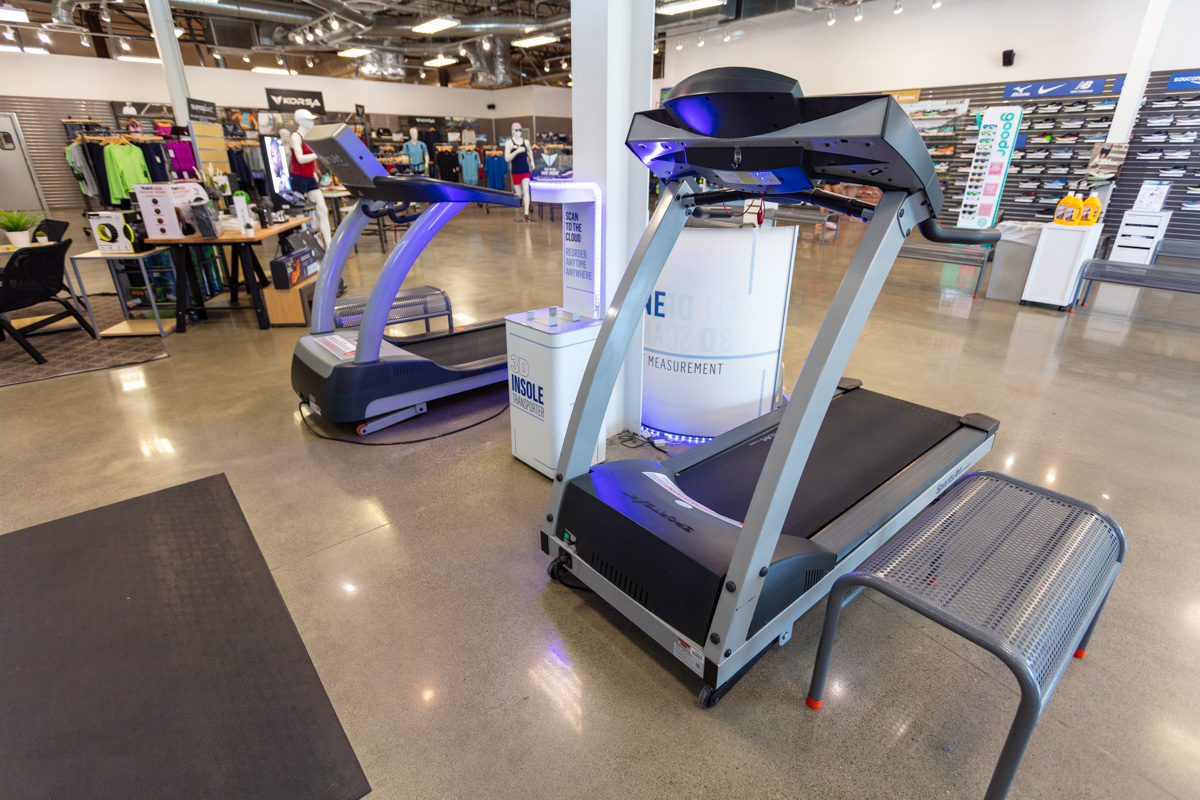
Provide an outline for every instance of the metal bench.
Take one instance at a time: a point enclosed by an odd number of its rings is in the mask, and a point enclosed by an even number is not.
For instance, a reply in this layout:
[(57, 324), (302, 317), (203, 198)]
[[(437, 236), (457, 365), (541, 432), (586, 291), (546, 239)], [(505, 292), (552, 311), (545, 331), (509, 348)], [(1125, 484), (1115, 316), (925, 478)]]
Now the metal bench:
[[(820, 242), (823, 248), (829, 222), (837, 223), (840, 215), (820, 208), (804, 204), (782, 205), (776, 208), (768, 208), (764, 213), (764, 219), (801, 224), (819, 224), (821, 229), (821, 238)], [(702, 207), (696, 209), (686, 223), (690, 227), (723, 228), (738, 228), (752, 224), (743, 221), (740, 214), (735, 214), (722, 208), (712, 207)], [(837, 239), (836, 234), (834, 241), (836, 247)]]
[(1200, 242), (1163, 239), (1156, 243), (1148, 265), (1102, 259), (1092, 259), (1085, 262), (1079, 280), (1079, 290), (1086, 280), (1088, 284), (1080, 304), (1085, 307), (1095, 281), (1140, 287), (1200, 294), (1200, 267), (1191, 267), (1158, 263), (1160, 258), (1200, 262)]
[[(441, 289), (428, 285), (399, 291), (388, 315), (388, 325), (424, 320), (426, 332), (431, 332), (430, 320), (441, 317), (447, 317), (449, 332), (454, 330), (451, 304), (447, 294)], [(334, 306), (334, 320), (336, 328), (356, 328), (360, 326), (368, 304), (369, 296), (341, 297)]]
[(1125, 537), (1119, 525), (1102, 511), (1086, 504), (994, 472), (969, 473), (854, 571), (833, 582), (807, 702), (812, 709), (820, 708), (837, 624), (849, 593), (873, 588), (993, 653), (1013, 671), (1021, 688), (1020, 704), (987, 790), (986, 800), (1005, 798), (1038, 719), (1073, 655), (1082, 657), (1126, 551)]
[(937, 262), (957, 264), (976, 267), (978, 271), (977, 283), (973, 293), (973, 298), (978, 298), (987, 262), (993, 251), (990, 246), (942, 244), (922, 241), (907, 241), (900, 249), (898, 257)]

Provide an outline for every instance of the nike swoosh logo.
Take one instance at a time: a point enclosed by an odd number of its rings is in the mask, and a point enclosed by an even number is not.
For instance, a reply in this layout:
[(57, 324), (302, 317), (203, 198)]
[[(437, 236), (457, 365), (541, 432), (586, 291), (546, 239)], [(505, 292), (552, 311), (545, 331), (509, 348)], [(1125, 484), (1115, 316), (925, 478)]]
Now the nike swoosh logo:
[(1037, 91), (1038, 95), (1044, 95), (1051, 91), (1061, 88), (1066, 85), (1065, 83), (1050, 87), (1039, 87)]

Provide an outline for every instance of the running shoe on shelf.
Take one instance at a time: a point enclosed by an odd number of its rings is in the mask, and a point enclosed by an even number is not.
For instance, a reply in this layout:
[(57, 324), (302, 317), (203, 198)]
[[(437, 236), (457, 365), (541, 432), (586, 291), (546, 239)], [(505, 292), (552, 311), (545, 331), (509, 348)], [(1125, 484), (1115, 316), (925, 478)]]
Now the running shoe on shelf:
[[(1031, 105), (1024, 106), (1022, 110), (1025, 114), (1029, 114), (1037, 112), (1038, 108), (1037, 104), (1029, 104)], [(1200, 103), (1197, 104), (1200, 105)]]
[(1080, 128), (1084, 126), (1086, 119), (1081, 117), (1068, 119), (1061, 122), (1061, 128), (1070, 129)]
[(935, 172), (945, 172), (949, 170), (949, 164), (945, 162), (934, 162), (934, 168)]
[(1187, 131), (1171, 131), (1169, 138), (1170, 142), (1175, 143), (1190, 143), (1196, 141), (1197, 137), (1200, 136), (1195, 130), (1191, 130)]
[(1186, 149), (1182, 149), (1180, 150), (1169, 150), (1164, 152), (1164, 158), (1175, 160), (1185, 160), (1191, 157), (1191, 151)]
[(1181, 126), (1200, 126), (1200, 115), (1192, 115), (1187, 117), (1181, 117), (1177, 119), (1175, 124)]
[(1067, 166), (1054, 166), (1047, 169), (1047, 174), (1053, 174), (1062, 175), (1071, 173), (1071, 168)]
[(1035, 143), (1052, 143), (1055, 137), (1051, 134), (1045, 134), (1040, 136), (1032, 137), (1028, 140)]
[(1170, 177), (1174, 178), (1181, 177), (1185, 177), (1186, 171), (1185, 167), (1174, 167), (1168, 168), (1160, 169), (1158, 173), (1160, 177)]
[(1193, 212), (1200, 211), (1200, 201), (1186, 201), (1182, 203), (1181, 209), (1184, 211), (1191, 211)]
[(1116, 175), (1116, 171), (1106, 170), (1098, 170), (1090, 174), (1092, 178), (1097, 181), (1111, 181)]
[(1025, 154), (1024, 150), (1018, 149), (1013, 151), (1011, 158), (1015, 160), (1023, 158)]
[(1079, 135), (1069, 134), (1064, 135), (1059, 135), (1055, 137), (1055, 142), (1060, 143), (1073, 143), (1079, 140)]
[(1136, 154), (1136, 160), (1157, 160), (1162, 158), (1164, 154), (1163, 149), (1155, 148)]
[(1013, 198), (1013, 202), (1032, 204), (1035, 200), (1037, 196), (1035, 192), (1024, 193)]
[(1114, 109), (1118, 102), (1114, 99), (1103, 99), (1093, 102), (1090, 106), (1092, 110), (1105, 110)]
[(1200, 186), (1189, 186), (1185, 188), (1187, 194), (1193, 194), (1200, 195)]
[(1088, 143), (1098, 143), (1106, 141), (1106, 134), (1096, 133), (1094, 134), (1089, 134), (1083, 137), (1081, 141)]
[(1173, 108), (1179, 105), (1181, 100), (1180, 96), (1176, 95), (1164, 97), (1158, 100), (1153, 101), (1149, 104), (1153, 108)]
[(1200, 94), (1185, 98), (1181, 101), (1181, 105), (1187, 107), (1196, 107), (1200, 106)]
[(1052, 102), (1042, 106), (1038, 110), (1039, 113), (1056, 113), (1062, 111), (1063, 107), (1061, 103), (1056, 102)]
[(1041, 185), (1040, 181), (1035, 180), (1029, 180), (1018, 183), (1018, 188), (1025, 189), (1038, 189)]
[(1147, 118), (1146, 124), (1153, 127), (1162, 127), (1169, 126), (1175, 122), (1175, 116), (1171, 114), (1164, 115), (1152, 115)]
[(1063, 148), (1063, 149), (1055, 151), (1049, 156), (1053, 159), (1066, 159), (1074, 157), (1074, 150), (1070, 148)]
[(1066, 113), (1077, 113), (1085, 111), (1087, 107), (1086, 103), (1082, 101), (1077, 101), (1064, 106), (1062, 110)]
[(1044, 130), (1053, 129), (1055, 126), (1055, 120), (1044, 120), (1035, 123), (1031, 126), (1035, 130)]
[(1035, 200), (1040, 203), (1055, 205), (1062, 200), (1062, 195), (1038, 195)]
[(1042, 183), (1042, 188), (1049, 189), (1061, 189), (1066, 188), (1067, 183), (1065, 179), (1051, 179), (1053, 180), (1046, 181)]
[(1109, 127), (1112, 121), (1112, 117), (1107, 115), (1086, 122), (1084, 127), (1091, 128), (1104, 128)]
[(1153, 133), (1144, 135), (1140, 137), (1140, 141), (1150, 143), (1158, 143), (1165, 142), (1169, 139), (1167, 132), (1160, 131)]
[(1046, 167), (1042, 165), (1036, 166), (1029, 166), (1024, 168), (1024, 174), (1041, 174), (1046, 171)]
[(955, 153), (956, 148), (953, 146), (948, 146), (944, 147), (931, 149), (928, 152), (932, 155), (951, 155)]

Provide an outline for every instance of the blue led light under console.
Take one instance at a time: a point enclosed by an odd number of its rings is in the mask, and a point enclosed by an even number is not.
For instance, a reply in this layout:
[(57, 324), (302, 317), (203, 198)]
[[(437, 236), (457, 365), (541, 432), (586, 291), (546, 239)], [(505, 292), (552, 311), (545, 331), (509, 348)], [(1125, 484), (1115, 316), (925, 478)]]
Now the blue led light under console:
[(642, 424), (641, 429), (642, 436), (652, 439), (664, 439), (670, 442), (684, 444), (702, 444), (712, 441), (714, 437), (704, 437), (681, 435), (658, 430)]

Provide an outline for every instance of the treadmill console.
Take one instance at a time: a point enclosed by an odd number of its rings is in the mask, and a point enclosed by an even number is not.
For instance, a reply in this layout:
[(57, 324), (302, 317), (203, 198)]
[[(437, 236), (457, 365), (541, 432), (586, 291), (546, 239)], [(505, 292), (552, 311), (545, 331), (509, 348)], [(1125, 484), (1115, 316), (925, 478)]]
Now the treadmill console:
[(663, 108), (636, 113), (625, 144), (662, 181), (697, 176), (714, 185), (746, 193), (787, 196), (810, 190), (817, 181), (857, 183), (928, 196), (934, 215), (940, 211), (944, 199), (925, 143), (907, 115), (890, 95), (867, 95), (804, 97), (796, 80), (764, 70), (734, 67), (706, 70), (679, 83), (663, 102)]
[(356, 187), (374, 188), (374, 178), (387, 175), (386, 170), (352, 129), (343, 123), (314, 126), (304, 139), (305, 143), (320, 157), (322, 161), (346, 188), (353, 193)]

